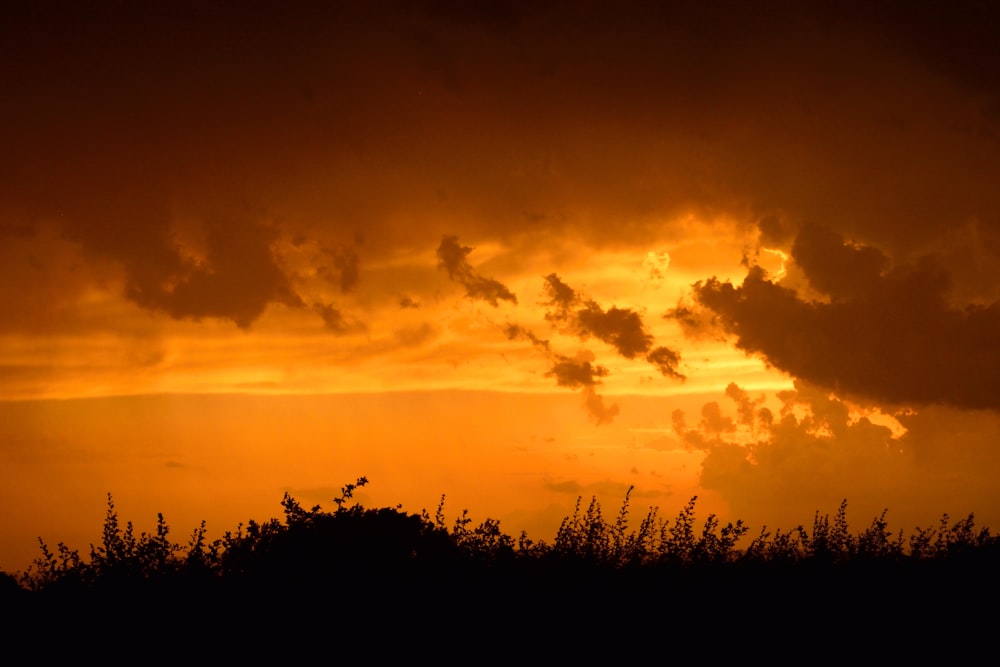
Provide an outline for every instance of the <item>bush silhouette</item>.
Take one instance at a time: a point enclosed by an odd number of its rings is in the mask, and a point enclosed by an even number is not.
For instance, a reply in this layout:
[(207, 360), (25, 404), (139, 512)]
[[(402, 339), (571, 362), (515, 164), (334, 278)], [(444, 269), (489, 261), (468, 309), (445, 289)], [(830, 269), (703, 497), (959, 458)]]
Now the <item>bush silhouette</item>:
[[(251, 636), (284, 627), (302, 642), (332, 634), (347, 642), (376, 626), (389, 637), (421, 647), (430, 639), (489, 644), (489, 628), (501, 627), (558, 647), (553, 657), (576, 652), (581, 659), (592, 658), (581, 643), (564, 646), (557, 640), (606, 628), (621, 632), (672, 630), (676, 636), (713, 642), (712, 630), (734, 609), (744, 609), (737, 622), (727, 622), (727, 646), (735, 649), (780, 627), (786, 637), (806, 637), (813, 627), (837, 628), (846, 647), (889, 616), (917, 633), (972, 627), (978, 617), (970, 611), (1000, 591), (1000, 544), (988, 529), (975, 527), (973, 515), (954, 523), (945, 514), (937, 526), (917, 530), (909, 539), (888, 529), (885, 511), (857, 534), (848, 529), (846, 500), (832, 517), (816, 513), (811, 528), (769, 531), (765, 526), (752, 540), (743, 521), (722, 525), (714, 514), (698, 522), (695, 496), (669, 521), (653, 506), (636, 525), (631, 522), (631, 488), (613, 519), (606, 518), (596, 497), (584, 507), (582, 497), (550, 542), (508, 536), (494, 518), (475, 524), (464, 509), (452, 523), (444, 515), (444, 495), (435, 513), (408, 514), (400, 508), (366, 508), (353, 501), (353, 491), (369, 482), (363, 477), (344, 486), (331, 511), (304, 507), (287, 492), (282, 499), (283, 519), (247, 522), (209, 542), (204, 521), (184, 544), (175, 542), (161, 514), (153, 532), (137, 534), (131, 522), (121, 524), (111, 495), (100, 538), (84, 557), (61, 542), (52, 550), (40, 539), (41, 553), (26, 572), (0, 577), (0, 599), (7, 607), (27, 610), (20, 618), (47, 618), (49, 625), (75, 628), (81, 637), (102, 637), (111, 625), (155, 643), (166, 630), (183, 637), (221, 617)], [(387, 615), (407, 622), (386, 624)]]
[(369, 483), (365, 477), (344, 486), (332, 512), (317, 506), (307, 509), (286, 492), (281, 502), (285, 520), (251, 521), (208, 543), (204, 521), (185, 544), (172, 542), (165, 518), (159, 514), (154, 532), (137, 534), (131, 521), (122, 526), (110, 494), (99, 544), (90, 546), (88, 559), (60, 542), (54, 550), (39, 538), (41, 554), (25, 572), (14, 578), (21, 587), (32, 591), (134, 586), (158, 580), (209, 579), (333, 582), (357, 579), (362, 576), (398, 577), (449, 573), (499, 571), (505, 568), (563, 567), (597, 572), (671, 567), (810, 564), (815, 567), (878, 562), (891, 564), (988, 560), (998, 551), (998, 539), (986, 528), (976, 528), (973, 515), (952, 524), (946, 514), (936, 527), (919, 528), (905, 541), (903, 532), (890, 533), (885, 511), (858, 534), (849, 532), (846, 499), (832, 518), (817, 512), (810, 531), (800, 525), (789, 531), (769, 532), (765, 526), (744, 548), (739, 545), (750, 529), (741, 521), (723, 525), (711, 514), (698, 527), (694, 496), (672, 521), (661, 519), (658, 508), (651, 508), (635, 528), (629, 525), (631, 487), (613, 521), (606, 519), (596, 497), (583, 509), (580, 497), (572, 514), (564, 518), (551, 543), (532, 540), (524, 533), (516, 540), (502, 531), (499, 521), (489, 518), (474, 527), (465, 509), (450, 527), (444, 516), (444, 495), (433, 518), (429, 513), (407, 514), (400, 508), (366, 508), (351, 501), (355, 490)]

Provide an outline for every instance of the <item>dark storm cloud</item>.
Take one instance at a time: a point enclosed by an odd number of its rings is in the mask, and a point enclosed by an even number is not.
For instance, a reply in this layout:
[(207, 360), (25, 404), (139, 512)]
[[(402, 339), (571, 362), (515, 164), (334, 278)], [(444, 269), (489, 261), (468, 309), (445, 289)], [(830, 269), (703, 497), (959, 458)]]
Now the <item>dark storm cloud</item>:
[(439, 267), (446, 270), (450, 279), (460, 284), (466, 288), (466, 294), (470, 298), (483, 300), (496, 307), (501, 299), (516, 304), (517, 300), (515, 295), (505, 286), (497, 280), (485, 277), (477, 273), (465, 258), (472, 252), (472, 248), (460, 245), (456, 236), (444, 236), (437, 250), (437, 255), (439, 262)]
[(949, 272), (931, 255), (893, 266), (877, 249), (847, 243), (836, 233), (824, 228), (805, 227), (792, 247), (793, 257), (812, 287), (827, 296), (828, 300), (805, 299), (795, 290), (774, 282), (760, 267), (753, 267), (740, 286), (712, 279), (695, 284), (694, 295), (745, 352), (761, 355), (768, 363), (798, 378), (853, 396), (899, 404), (945, 404), (958, 407), (1000, 410), (1000, 303), (953, 305)]
[[(172, 241), (171, 226), (181, 214), (200, 221), (218, 214), (245, 221), (250, 236), (271, 219), (291, 236), (316, 235), (323, 248), (366, 233), (366, 256), (419, 247), (451, 230), (473, 238), (543, 244), (570, 232), (589, 245), (644, 245), (680, 214), (767, 221), (767, 238), (784, 242), (804, 220), (823, 220), (847, 238), (874, 243), (894, 262), (939, 243), (959, 225), (978, 224), (972, 251), (952, 256), (954, 280), (985, 295), (999, 290), (1000, 96), (995, 85), (1000, 59), (992, 30), (997, 10), (988, 3), (845, 3), (646, 3), (556, 3), (287, 2), (280, 8), (223, 1), (123, 8), (117, 3), (20, 3), (0, 21), (0, 76), (6, 86), (0, 112), (0, 224), (17, 227), (55, 220), (86, 252), (125, 267), (130, 298), (146, 307), (189, 317), (225, 317), (246, 326), (270, 303), (294, 303), (279, 266), (257, 261), (269, 277), (242, 285), (231, 309), (218, 298), (173, 297), (162, 287), (187, 280), (212, 292), (241, 283), (226, 270), (188, 267)], [(487, 279), (471, 283), (477, 298), (504, 300), (507, 293)], [(332, 271), (342, 291), (354, 288), (350, 261)]]
[(676, 370), (680, 360), (680, 354), (665, 347), (653, 348), (654, 337), (647, 332), (641, 315), (632, 309), (613, 306), (605, 311), (597, 302), (586, 298), (564, 282), (555, 273), (545, 276), (545, 291), (548, 296), (546, 319), (564, 326), (582, 339), (592, 336), (610, 345), (624, 358), (631, 359), (642, 356), (665, 376), (680, 379), (685, 377)]
[(120, 262), (125, 271), (124, 295), (142, 308), (165, 313), (177, 319), (221, 318), (230, 320), (242, 328), (248, 328), (272, 302), (299, 308), (303, 305), (276, 257), (273, 247), (280, 233), (273, 227), (250, 221), (224, 218), (210, 219), (204, 222), (204, 257), (197, 259), (187, 256), (174, 241), (164, 218), (139, 220), (147, 211), (118, 208), (103, 215), (88, 216), (82, 215), (63, 229), (67, 238), (77, 242), (94, 258)]
[(863, 298), (873, 285), (877, 283), (888, 264), (888, 258), (877, 248), (846, 243), (836, 232), (827, 227), (814, 224), (809, 224), (802, 227), (794, 241), (791, 251), (796, 264), (802, 268), (811, 286), (827, 295), (835, 301)]
[(204, 266), (186, 262), (172, 274), (156, 276), (162, 281), (165, 277), (171, 281), (166, 287), (152, 283), (152, 277), (133, 270), (126, 288), (129, 296), (139, 304), (154, 309), (165, 311), (175, 318), (217, 317), (230, 319), (240, 327), (247, 328), (259, 317), (270, 303), (280, 303), (295, 307), (303, 306), (301, 300), (292, 288), (286, 275), (277, 262), (272, 247), (277, 235), (275, 230), (257, 224), (217, 223), (208, 225), (206, 262)]

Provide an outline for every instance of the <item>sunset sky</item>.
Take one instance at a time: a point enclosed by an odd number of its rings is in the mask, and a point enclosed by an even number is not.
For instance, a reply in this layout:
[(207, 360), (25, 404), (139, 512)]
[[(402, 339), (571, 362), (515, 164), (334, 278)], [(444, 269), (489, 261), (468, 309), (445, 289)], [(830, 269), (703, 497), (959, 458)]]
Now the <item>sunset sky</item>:
[(87, 552), (99, 534), (110, 491), (122, 516), (148, 531), (161, 511), (180, 542), (205, 518), (211, 535), (280, 514), (282, 493), (329, 508), (340, 486), (364, 474), (363, 503), (433, 511), (444, 493), (446, 516), (498, 517), (505, 532), (549, 540), (578, 497), (597, 496), (612, 515), (631, 485), (634, 517), (653, 505), (670, 518), (695, 494), (700, 514), (787, 529), (848, 502), (848, 520), (860, 530), (885, 507), (894, 530), (934, 525), (944, 512), (1000, 529), (1000, 53), (991, 3), (412, 1), (390, 2), (11, 3), (0, 14), (0, 570), (23, 570), (38, 553), (37, 536)]

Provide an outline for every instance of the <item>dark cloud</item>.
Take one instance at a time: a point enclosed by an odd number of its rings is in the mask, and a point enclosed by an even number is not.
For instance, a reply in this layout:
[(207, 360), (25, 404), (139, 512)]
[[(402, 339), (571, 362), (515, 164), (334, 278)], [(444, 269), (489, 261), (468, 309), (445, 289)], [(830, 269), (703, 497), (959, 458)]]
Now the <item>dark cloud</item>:
[(766, 11), (737, 4), (671, 3), (668, 9), (653, 3), (487, 3), (512, 10), (448, 9), (405, 1), (380, 3), (284, 2), (281, 11), (223, 1), (208, 9), (185, 3), (141, 11), (31, 9), (6, 13), (0, 39), (7, 103), (3, 106), (5, 160), (0, 191), (32, 209), (45, 200), (62, 203), (69, 190), (97, 200), (141, 185), (156, 192), (151, 202), (200, 204), (206, 195), (269, 206), (298, 201), (312, 219), (331, 219), (351, 231), (370, 230), (374, 245), (418, 241), (419, 233), (393, 215), (435, 201), (422, 219), (464, 214), (478, 238), (544, 229), (578, 232), (591, 241), (620, 240), (623, 222), (643, 240), (671, 214), (691, 210), (766, 213), (785, 210), (808, 218), (825, 213), (900, 235), (919, 216), (911, 236), (926, 242), (929, 223), (939, 230), (970, 214), (995, 214), (996, 91), (989, 85), (1000, 61), (992, 47), (984, 3), (959, 2), (928, 12), (899, 2), (879, 3), (879, 9), (824, 3), (783, 3)]
[(571, 316), (571, 309), (579, 303), (579, 297), (575, 290), (561, 280), (555, 272), (544, 277), (544, 291), (549, 297), (548, 301), (543, 304), (548, 306), (549, 310), (546, 314), (546, 319), (555, 322), (567, 322)]
[[(839, 502), (847, 494), (857, 502), (890, 502), (901, 490), (899, 476), (908, 463), (890, 429), (865, 419), (852, 420), (846, 404), (821, 392), (799, 385), (796, 390), (782, 393), (784, 405), (778, 420), (767, 409), (759, 408), (749, 424), (740, 419), (739, 426), (713, 401), (702, 408), (702, 419), (697, 429), (686, 429), (682, 419), (675, 418), (675, 428), (688, 445), (707, 453), (702, 465), (701, 486), (722, 493), (737, 512), (744, 508), (757, 514), (761, 507), (777, 505), (798, 508), (804, 521), (811, 512)], [(742, 390), (728, 391), (739, 407)]]
[(546, 489), (559, 493), (566, 493), (574, 495), (580, 495), (584, 487), (578, 482), (574, 480), (566, 480), (568, 481), (557, 482), (549, 481), (544, 484)]
[(416, 309), (420, 307), (420, 304), (412, 298), (408, 296), (404, 296), (400, 298), (399, 304), (400, 308), (405, 309)]
[(519, 338), (523, 338), (529, 340), (533, 346), (547, 353), (551, 351), (549, 341), (539, 337), (532, 331), (523, 326), (509, 322), (504, 328), (504, 332), (509, 340), (514, 340)]
[(749, 427), (753, 427), (756, 419), (760, 418), (766, 420), (768, 414), (759, 412), (765, 400), (765, 396), (761, 395), (752, 399), (746, 391), (734, 383), (730, 383), (726, 389), (726, 396), (734, 402), (737, 410), (738, 424)]
[(509, 323), (504, 328), (504, 332), (509, 340), (522, 338), (530, 341), (535, 348), (546, 354), (552, 364), (551, 369), (545, 373), (546, 377), (554, 377), (558, 385), (573, 388), (579, 388), (584, 399), (584, 405), (590, 417), (596, 425), (610, 424), (620, 412), (617, 404), (606, 405), (603, 396), (597, 393), (595, 386), (601, 382), (600, 378), (606, 377), (609, 373), (608, 369), (594, 363), (594, 355), (588, 351), (580, 351), (574, 359), (552, 351), (549, 341), (540, 338), (529, 329), (520, 325)]
[(606, 311), (596, 302), (585, 297), (561, 280), (556, 273), (546, 275), (544, 289), (549, 298), (545, 304), (549, 309), (545, 316), (548, 321), (560, 324), (582, 339), (592, 336), (610, 345), (624, 358), (633, 359), (642, 355), (665, 376), (680, 379), (685, 377), (676, 370), (680, 360), (680, 354), (665, 347), (652, 348), (654, 337), (647, 332), (641, 315), (632, 309), (613, 306)]
[(785, 218), (774, 215), (768, 215), (763, 217), (759, 220), (757, 225), (761, 234), (760, 239), (762, 244), (767, 247), (784, 246), (791, 242), (794, 238), (795, 234), (794, 226)]
[(341, 335), (364, 330), (364, 326), (353, 318), (347, 315), (332, 304), (317, 303), (312, 306), (313, 309), (322, 319), (326, 328), (336, 334)]
[(699, 424), (701, 432), (714, 436), (735, 431), (735, 425), (729, 417), (723, 415), (720, 405), (716, 402), (710, 402), (703, 405), (701, 412), (702, 418)]
[[(248, 222), (210, 221), (205, 226), (205, 248), (204, 261), (189, 259), (165, 239), (145, 232), (135, 234), (127, 251), (119, 249), (117, 242), (101, 235), (112, 230), (70, 230), (87, 246), (96, 245), (121, 261), (126, 269), (125, 295), (141, 307), (166, 313), (173, 317), (198, 319), (208, 317), (229, 319), (242, 328), (248, 328), (272, 302), (300, 308), (303, 304), (277, 260), (272, 247), (279, 234), (274, 228)], [(147, 249), (148, 253), (140, 257), (133, 253), (137, 247)]]
[(828, 227), (814, 224), (806, 224), (799, 230), (791, 250), (794, 260), (804, 271), (811, 286), (827, 295), (835, 301), (863, 298), (873, 285), (877, 283), (888, 265), (888, 258), (876, 248), (845, 242), (838, 233)]
[(591, 418), (597, 425), (610, 424), (616, 418), (620, 411), (618, 404), (605, 405), (604, 397), (598, 394), (592, 386), (585, 386), (582, 391), (585, 401), (585, 405)]
[(699, 303), (714, 314), (725, 331), (735, 336), (736, 345), (747, 352), (761, 355), (768, 363), (799, 378), (852, 396), (898, 404), (946, 404), (959, 407), (1000, 409), (1000, 307), (1000, 303), (951, 305), (949, 273), (930, 255), (885, 270), (886, 259), (873, 249), (851, 245), (827, 230), (804, 229), (804, 240), (793, 245), (793, 257), (815, 288), (823, 291), (830, 300), (805, 300), (794, 290), (776, 283), (759, 267), (752, 268), (740, 286), (714, 279), (697, 283), (693, 291)]
[(359, 256), (355, 249), (347, 246), (342, 246), (334, 249), (325, 249), (325, 254), (331, 258), (332, 266), (321, 265), (318, 269), (319, 274), (334, 284), (338, 285), (342, 293), (348, 293), (356, 287), (360, 279)]
[(576, 316), (582, 333), (592, 335), (615, 348), (622, 357), (632, 359), (639, 355), (647, 353), (651, 348), (653, 337), (646, 332), (641, 316), (633, 310), (613, 306), (605, 312), (595, 301), (588, 301), (584, 308), (577, 311)]
[(633, 485), (606, 480), (583, 484), (575, 480), (555, 481), (549, 480), (544, 483), (544, 488), (553, 492), (581, 497), (586, 496), (599, 497), (620, 504), (627, 494), (631, 493), (631, 498), (638, 498), (658, 496), (662, 493), (634, 489)]
[(600, 378), (608, 376), (608, 370), (604, 367), (592, 363), (592, 355), (579, 355), (575, 359), (555, 354), (555, 362), (551, 369), (546, 373), (546, 377), (555, 377), (558, 385), (573, 388), (592, 386), (600, 383)]
[(958, 513), (978, 506), (993, 517), (997, 512), (993, 484), (999, 466), (994, 445), (1000, 423), (995, 414), (967, 412), (961, 420), (944, 408), (930, 408), (919, 413), (901, 413), (897, 416), (906, 432), (895, 431), (862, 415), (852, 414), (850, 405), (825, 390), (797, 382), (795, 389), (778, 393), (781, 405), (777, 415), (763, 405), (764, 397), (751, 398), (745, 390), (731, 383), (725, 392), (737, 411), (735, 420), (717, 401), (704, 404), (698, 426), (688, 427), (683, 411), (673, 413), (674, 431), (688, 447), (705, 453), (699, 481), (704, 488), (720, 493), (736, 516), (755, 522), (788, 522), (785, 527), (809, 521), (815, 511), (832, 511), (846, 497), (856, 513), (853, 518), (863, 523), (887, 507), (895, 521), (928, 522), (948, 506)]
[(682, 303), (674, 308), (668, 310), (664, 315), (665, 319), (675, 321), (686, 338), (694, 340), (716, 338), (721, 337), (717, 330), (715, 315), (695, 303)]
[(545, 377), (554, 377), (559, 386), (581, 389), (585, 406), (592, 420), (598, 425), (611, 423), (619, 413), (619, 407), (614, 404), (609, 406), (605, 405), (603, 397), (596, 392), (595, 385), (600, 384), (602, 378), (608, 376), (608, 370), (604, 367), (593, 363), (593, 354), (583, 351), (576, 358), (572, 358), (557, 354), (553, 355), (554, 363)]
[(439, 267), (446, 270), (450, 279), (466, 287), (466, 293), (469, 298), (484, 300), (495, 307), (499, 305), (499, 300), (504, 300), (516, 304), (517, 300), (515, 295), (499, 281), (479, 275), (468, 262), (466, 258), (472, 252), (472, 248), (460, 245), (456, 236), (444, 236), (437, 250), (437, 255), (439, 262)]
[(439, 9), (436, 3), (320, 3), (293, 1), (274, 11), (219, 1), (210, 9), (179, 2), (156, 10), (112, 11), (94, 9), (9, 11), (0, 30), (0, 59), (6, 91), (0, 126), (6, 159), (0, 167), (0, 210), (14, 225), (44, 216), (114, 231), (122, 243), (106, 254), (122, 261), (143, 256), (164, 269), (170, 260), (167, 225), (178, 209), (200, 216), (246, 206), (254, 223), (273, 218), (296, 231), (346, 239), (364, 230), (373, 256), (399, 246), (417, 247), (456, 224), (475, 238), (531, 238), (538, 242), (570, 232), (590, 244), (644, 244), (678, 214), (696, 213), (768, 220), (837, 219), (848, 238), (865, 231), (892, 254), (933, 242), (958, 221), (976, 219), (995, 230), (1000, 211), (997, 94), (988, 84), (1000, 61), (992, 46), (982, 4), (952, 3), (931, 11), (891, 2), (873, 9), (824, 3), (784, 4), (766, 12), (729, 2), (722, 10), (699, 3), (628, 3), (487, 3), (516, 9)]
[(680, 363), (680, 355), (676, 351), (661, 346), (650, 351), (646, 358), (647, 361), (653, 365), (665, 376), (682, 380), (686, 377), (676, 369)]
[(437, 329), (430, 323), (424, 322), (417, 326), (411, 327), (405, 327), (398, 329), (394, 332), (394, 339), (401, 345), (407, 347), (418, 347), (435, 338), (438, 334)]
[[(629, 4), (515, 3), (496, 10), (420, 3), (291, 3), (280, 12), (222, 2), (195, 12), (185, 3), (148, 11), (13, 9), (0, 27), (0, 66), (6, 91), (0, 113), (0, 225), (20, 230), (53, 220), (88, 258), (121, 267), (127, 297), (142, 307), (184, 318), (219, 317), (248, 328), (272, 304), (300, 305), (274, 253), (274, 229), (330, 248), (364, 231), (372, 256), (422, 247), (452, 227), (473, 238), (542, 244), (568, 234), (591, 246), (644, 246), (680, 215), (760, 221), (761, 241), (787, 248), (794, 237), (799, 268), (831, 304), (784, 298), (751, 279), (737, 294), (786, 317), (788, 341), (753, 330), (755, 317), (706, 280), (699, 293), (725, 311), (730, 331), (739, 326), (744, 345), (781, 367), (863, 391), (863, 369), (882, 376), (907, 362), (948, 392), (968, 368), (992, 368), (974, 329), (987, 336), (1000, 284), (1000, 113), (994, 78), (1000, 61), (989, 26), (996, 10), (969, 1), (916, 9), (909, 4), (783, 3), (766, 11), (736, 3)], [(895, 281), (901, 265), (929, 275), (912, 259), (960, 226), (975, 230), (966, 247), (940, 260), (957, 286), (981, 298), (975, 312), (924, 302), (888, 301), (911, 330), (878, 335), (870, 323), (888, 317), (866, 290)], [(570, 319), (626, 356), (644, 356), (666, 376), (680, 375), (670, 356), (646, 341), (639, 311), (590, 303), (551, 273), (552, 316), (565, 325)], [(473, 299), (516, 302), (510, 289), (472, 270), (455, 236), (438, 257)], [(37, 306), (4, 314), (4, 330), (59, 321), (67, 301), (27, 280)], [(890, 339), (904, 344), (858, 341), (861, 360), (828, 370), (805, 345), (810, 338), (829, 348), (859, 337)], [(181, 218), (230, 220), (206, 224), (209, 247), (197, 259), (179, 250), (171, 231)], [(931, 339), (938, 334), (982, 352), (950, 376)], [(332, 263), (330, 278), (345, 292), (357, 286), (357, 257), (347, 253)], [(65, 281), (67, 292), (105, 278), (83, 270)], [(987, 395), (979, 371), (959, 391)], [(836, 231), (804, 226), (802, 220), (822, 220)], [(844, 350), (824, 349), (832, 367)], [(857, 244), (830, 243), (831, 232)], [(25, 265), (16, 277), (36, 275)]]

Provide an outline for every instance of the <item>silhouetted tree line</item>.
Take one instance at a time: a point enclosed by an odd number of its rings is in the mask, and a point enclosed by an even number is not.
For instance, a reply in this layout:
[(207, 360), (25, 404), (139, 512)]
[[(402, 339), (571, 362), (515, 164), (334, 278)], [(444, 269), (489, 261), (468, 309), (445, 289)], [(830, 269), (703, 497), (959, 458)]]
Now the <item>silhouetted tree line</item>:
[(480, 574), (568, 567), (596, 572), (660, 571), (724, 566), (843, 566), (961, 562), (965, 565), (1000, 555), (1000, 537), (975, 524), (973, 513), (955, 523), (945, 514), (937, 526), (916, 529), (908, 538), (889, 530), (885, 511), (859, 533), (849, 531), (846, 499), (833, 517), (816, 512), (811, 531), (800, 525), (789, 531), (764, 529), (745, 546), (739, 544), (750, 530), (742, 520), (722, 526), (713, 513), (698, 527), (695, 510), (697, 497), (692, 498), (672, 521), (661, 518), (658, 509), (652, 507), (636, 528), (631, 526), (630, 488), (616, 516), (609, 520), (595, 497), (583, 511), (580, 497), (572, 515), (564, 518), (552, 542), (531, 540), (524, 531), (516, 539), (502, 532), (499, 521), (488, 518), (475, 527), (466, 510), (449, 526), (443, 512), (444, 495), (435, 513), (406, 514), (400, 507), (371, 509), (350, 501), (355, 490), (369, 483), (365, 477), (343, 487), (332, 512), (317, 505), (307, 510), (287, 492), (283, 498), (284, 521), (249, 522), (209, 543), (205, 521), (184, 544), (171, 541), (169, 527), (160, 513), (154, 533), (136, 533), (131, 520), (123, 528), (110, 493), (100, 544), (90, 546), (89, 559), (60, 542), (54, 551), (39, 537), (41, 554), (25, 572), (4, 577), (4, 591), (15, 585), (32, 592), (85, 590), (149, 584), (161, 579), (191, 578), (200, 582), (217, 579), (283, 580), (305, 578), (324, 581), (345, 573), (398, 577), (468, 571)]
[(595, 497), (584, 509), (581, 498), (550, 542), (508, 536), (492, 518), (475, 525), (466, 511), (451, 523), (444, 517), (444, 496), (435, 513), (406, 514), (400, 507), (371, 509), (352, 501), (354, 491), (368, 483), (365, 477), (343, 487), (332, 512), (316, 506), (307, 509), (286, 492), (282, 502), (284, 520), (252, 521), (209, 542), (204, 521), (184, 543), (174, 542), (161, 514), (153, 532), (137, 534), (131, 522), (122, 525), (110, 494), (101, 539), (86, 558), (61, 542), (53, 550), (40, 538), (41, 554), (25, 572), (0, 577), (0, 601), (29, 627), (40, 617), (58, 625), (61, 619), (91, 638), (113, 619), (141, 636), (143, 628), (173, 627), (175, 632), (200, 632), (220, 618), (264, 631), (295, 622), (327, 637), (332, 631), (346, 638), (389, 614), (402, 620), (397, 630), (415, 640), (450, 627), (464, 631), (513, 623), (523, 637), (553, 632), (563, 623), (635, 630), (664, 623), (692, 638), (725, 620), (727, 631), (744, 643), (777, 626), (785, 633), (802, 633), (817, 624), (847, 623), (856, 633), (889, 617), (916, 633), (939, 629), (942, 618), (967, 629), (980, 618), (970, 611), (984, 599), (995, 601), (1000, 538), (975, 525), (973, 514), (955, 523), (945, 514), (938, 525), (905, 535), (889, 531), (885, 512), (859, 533), (848, 530), (845, 500), (833, 517), (816, 513), (811, 529), (763, 530), (752, 539), (743, 521), (722, 525), (715, 514), (698, 523), (695, 497), (670, 521), (651, 508), (637, 526), (630, 521), (630, 489), (616, 515), (607, 518)]

